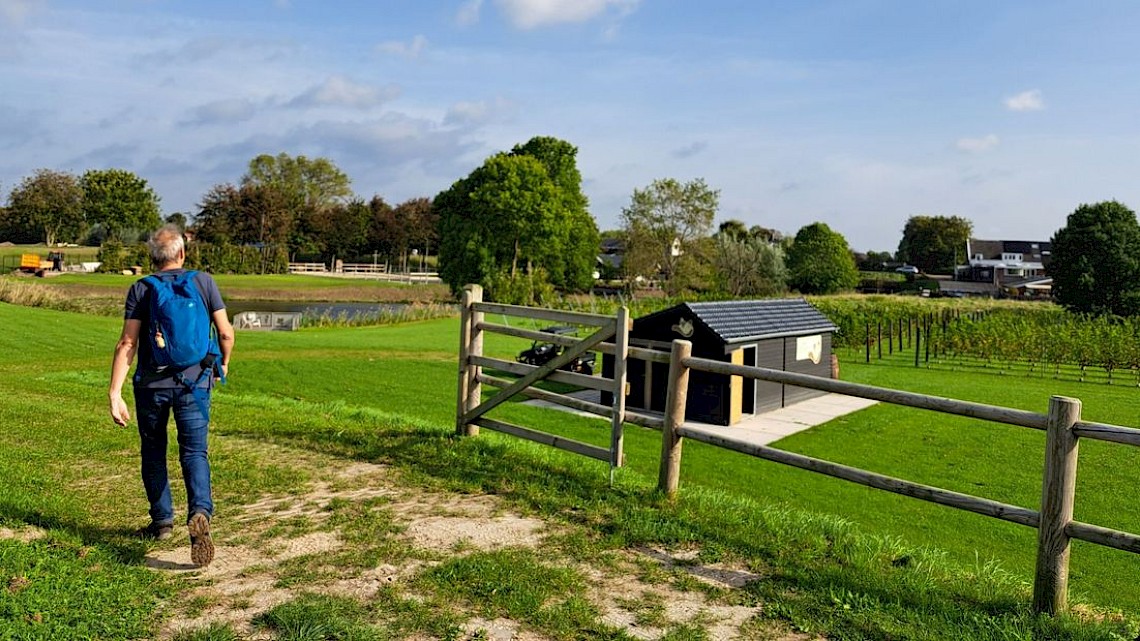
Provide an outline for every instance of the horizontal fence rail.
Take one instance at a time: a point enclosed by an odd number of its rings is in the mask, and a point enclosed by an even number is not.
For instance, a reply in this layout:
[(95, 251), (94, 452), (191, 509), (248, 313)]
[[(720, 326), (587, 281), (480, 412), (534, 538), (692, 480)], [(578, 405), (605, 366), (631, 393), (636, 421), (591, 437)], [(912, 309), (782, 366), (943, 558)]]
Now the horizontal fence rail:
[[(836, 478), (1038, 529), (1038, 544), (1033, 603), (1034, 611), (1052, 614), (1067, 609), (1068, 568), (1071, 538), (1125, 551), (1140, 553), (1140, 535), (1129, 533), (1073, 520), (1078, 444), (1081, 437), (1140, 447), (1140, 429), (1080, 420), (1081, 401), (1058, 396), (1051, 397), (1049, 413), (1044, 414), (839, 381), (795, 373), (693, 357), (691, 342), (678, 340), (672, 344), (660, 466), (659, 488), (671, 497), (678, 489), (683, 441), (689, 439)], [(690, 428), (684, 425), (690, 370), (782, 383), (904, 406), (1046, 431), (1046, 442), (1041, 507), (1039, 511), (930, 486)]]
[(598, 327), (614, 321), (614, 317), (601, 315), (576, 312), (493, 303), (475, 302), (471, 307), (476, 312), (507, 315), (577, 325), (593, 326)]
[(345, 263), (341, 265), (341, 271), (345, 273), (388, 273), (387, 265), (383, 263), (371, 264), (373, 263)]
[[(574, 337), (559, 335), (541, 331), (483, 322), (478, 324), (478, 329), (515, 337), (551, 343), (563, 346), (572, 346), (581, 340)], [(669, 353), (655, 350), (630, 346), (627, 351), (630, 358), (652, 362), (669, 363)], [(597, 344), (596, 349), (603, 354), (614, 355), (616, 347), (613, 343), (607, 342)]]
[(701, 358), (689, 357), (683, 362), (686, 367), (708, 372), (775, 382), (900, 405), (1041, 430), (1047, 429), (1047, 416), (1039, 413), (910, 392), (840, 381), (780, 370), (735, 364)]

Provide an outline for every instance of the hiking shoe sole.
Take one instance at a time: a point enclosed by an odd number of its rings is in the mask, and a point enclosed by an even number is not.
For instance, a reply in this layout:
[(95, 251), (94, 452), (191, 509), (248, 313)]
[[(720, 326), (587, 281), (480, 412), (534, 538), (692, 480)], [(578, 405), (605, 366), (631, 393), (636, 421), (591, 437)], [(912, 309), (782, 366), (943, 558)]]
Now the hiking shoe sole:
[(189, 520), (188, 527), (191, 543), (191, 562), (198, 567), (204, 567), (210, 564), (214, 557), (214, 546), (210, 533), (210, 522), (209, 517), (197, 511)]

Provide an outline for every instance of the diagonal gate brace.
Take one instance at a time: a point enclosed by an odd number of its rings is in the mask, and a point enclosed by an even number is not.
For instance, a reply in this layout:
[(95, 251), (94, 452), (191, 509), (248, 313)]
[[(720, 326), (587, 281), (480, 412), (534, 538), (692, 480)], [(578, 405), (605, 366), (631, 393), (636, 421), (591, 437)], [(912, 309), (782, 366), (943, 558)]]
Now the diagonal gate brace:
[(600, 328), (592, 334), (550, 361), (527, 374), (510, 385), (488, 400), (482, 403), (467, 413), (463, 418), (464, 423), (469, 423), (480, 417), (534, 383), (544, 378), (562, 366), (604, 341), (615, 335), (616, 327), (614, 323), (610, 323)]

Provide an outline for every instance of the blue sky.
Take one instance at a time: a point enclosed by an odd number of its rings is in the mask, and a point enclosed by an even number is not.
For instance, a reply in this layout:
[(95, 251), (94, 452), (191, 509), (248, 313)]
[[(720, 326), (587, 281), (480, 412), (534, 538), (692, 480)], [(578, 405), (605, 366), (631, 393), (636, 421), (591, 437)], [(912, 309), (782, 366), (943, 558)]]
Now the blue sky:
[(4, 194), (40, 167), (76, 172), (113, 166), (137, 172), (158, 191), (165, 212), (190, 211), (213, 184), (239, 181), (250, 159), (260, 153), (323, 156), (341, 166), (363, 198), (379, 194), (392, 203), (438, 193), (493, 154), (540, 134), (560, 137), (577, 146), (585, 191), (600, 228), (615, 228), (632, 192), (658, 178), (703, 179), (722, 193), (719, 220), (734, 218), (791, 233), (815, 220), (829, 223), (857, 250), (896, 250), (906, 218), (918, 214), (961, 215), (973, 221), (977, 237), (1047, 240), (1078, 204), (1113, 199), (1140, 208), (1140, 46), (1140, 3), (1125, 1), (1073, 2), (860, 0), (763, 2), (759, 0), (438, 0), (401, 1), (269, 0), (171, 2), (159, 0), (0, 0), (0, 190)]

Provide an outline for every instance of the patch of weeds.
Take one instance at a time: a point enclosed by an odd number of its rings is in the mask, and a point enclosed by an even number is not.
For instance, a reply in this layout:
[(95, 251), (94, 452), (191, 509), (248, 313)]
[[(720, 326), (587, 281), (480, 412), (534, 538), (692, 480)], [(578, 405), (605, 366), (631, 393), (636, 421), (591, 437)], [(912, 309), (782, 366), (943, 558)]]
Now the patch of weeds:
[(669, 572), (670, 579), (669, 582), (675, 589), (685, 592), (700, 592), (704, 593), (711, 589), (716, 590), (715, 586), (711, 586), (707, 583), (699, 579), (689, 572), (681, 568), (676, 568)]
[(554, 550), (571, 559), (605, 569), (613, 570), (618, 568), (620, 558), (614, 553), (615, 548), (607, 540), (581, 528), (575, 528), (574, 530), (550, 535), (544, 539), (544, 546)]
[(229, 624), (215, 623), (208, 626), (191, 630), (184, 630), (173, 637), (173, 641), (240, 641), (241, 637)]
[(358, 502), (340, 501), (331, 501), (327, 509), (330, 511), (329, 524), (339, 530), (342, 540), (352, 543), (372, 543), (403, 532), (405, 528), (396, 522), (391, 511), (382, 507), (390, 502), (386, 498), (377, 497)]
[(368, 611), (363, 605), (351, 599), (320, 595), (305, 594), (294, 600), (277, 606), (254, 619), (254, 625), (274, 631), (277, 641), (381, 641), (390, 638), (386, 630), (373, 626), (367, 621)]
[(329, 559), (327, 553), (315, 553), (294, 557), (281, 562), (276, 569), (277, 579), (273, 586), (279, 588), (288, 588), (300, 585), (320, 584), (340, 577), (340, 571), (336, 568), (329, 565)]
[(181, 603), (184, 615), (188, 618), (196, 618), (200, 616), (211, 606), (217, 601), (209, 595), (196, 595)]
[(530, 624), (558, 639), (582, 638), (627, 639), (625, 634), (600, 622), (597, 608), (587, 600), (577, 595), (585, 586), (583, 579), (571, 569), (552, 566), (538, 560), (534, 550), (506, 549), (490, 552), (477, 552), (465, 557), (451, 559), (424, 572), (418, 580), (419, 584), (432, 590), (442, 599), (459, 598), (475, 607), (485, 618), (504, 617)]
[(296, 538), (312, 532), (317, 529), (317, 524), (311, 516), (302, 514), (273, 520), (272, 525), (260, 534), (260, 540), (265, 540), (277, 538)]
[(505, 549), (496, 551), (480, 552), (450, 560), (425, 572), (422, 576), (422, 582), (442, 594), (453, 594), (484, 607), (484, 614), (488, 616), (504, 615), (511, 618), (521, 619), (532, 616), (547, 603), (584, 587), (581, 578), (572, 570), (550, 566), (536, 560), (533, 550)]
[(439, 599), (429, 599), (407, 598), (392, 586), (385, 586), (372, 599), (372, 608), (374, 616), (384, 621), (397, 637), (403, 637), (415, 633), (425, 633), (435, 638), (447, 640), (457, 640), (462, 638), (462, 624), (467, 618), (455, 613), (452, 602)]
[(669, 624), (664, 596), (653, 592), (644, 592), (635, 597), (625, 598), (620, 597), (614, 600), (619, 606), (633, 614), (635, 622), (638, 626), (664, 628)]
[(638, 570), (635, 576), (641, 581), (648, 584), (660, 584), (668, 582), (673, 574), (658, 562), (652, 559), (643, 557), (638, 557), (633, 560)]

